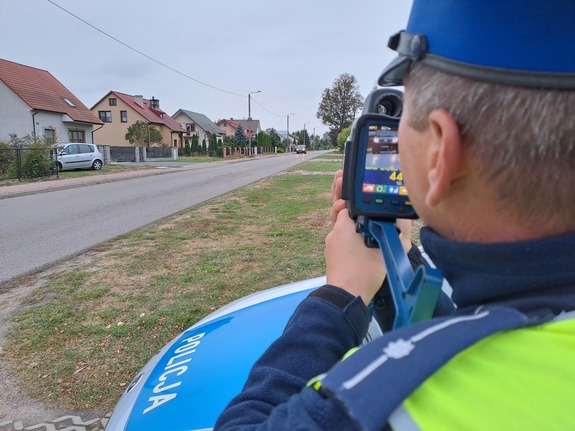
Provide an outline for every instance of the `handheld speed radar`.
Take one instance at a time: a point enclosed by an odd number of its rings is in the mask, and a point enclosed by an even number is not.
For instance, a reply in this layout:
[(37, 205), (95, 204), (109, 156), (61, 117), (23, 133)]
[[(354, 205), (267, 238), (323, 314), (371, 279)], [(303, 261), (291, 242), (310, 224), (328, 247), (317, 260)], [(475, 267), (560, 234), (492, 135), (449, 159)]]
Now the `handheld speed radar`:
[[(417, 215), (410, 201), (400, 168), (398, 148), (398, 134), (399, 118), (385, 113), (397, 114), (397, 104), (402, 102), (393, 90), (385, 89), (372, 94), (366, 100), (364, 111), (354, 124), (350, 138), (346, 143), (344, 163), (344, 172), (342, 196), (347, 202), (347, 206), (351, 215), (355, 220), (359, 215), (372, 219), (389, 220), (393, 221), (397, 218), (404, 218), (415, 219)], [(389, 99), (390, 93), (394, 98), (391, 103)], [(391, 110), (395, 105), (396, 109)]]
[(344, 185), (343, 189), (347, 191), (347, 205), (352, 217), (363, 216), (375, 219), (418, 218), (410, 202), (399, 163), (398, 142), (398, 128), (399, 120), (380, 114), (364, 114), (356, 121), (353, 139), (347, 143), (346, 150), (344, 172)]
[(393, 328), (406, 326), (413, 322), (431, 318), (441, 290), (442, 276), (437, 270), (420, 265), (413, 269), (401, 242), (395, 223), (397, 218), (415, 219), (417, 215), (411, 204), (399, 164), (398, 139), (399, 118), (403, 107), (402, 93), (397, 90), (383, 88), (373, 90), (367, 98), (361, 115), (355, 122), (345, 149), (342, 197), (346, 202), (349, 213), (356, 223), (356, 230), (363, 235), (366, 246), (380, 248), (387, 268), (387, 281), (394, 305)]

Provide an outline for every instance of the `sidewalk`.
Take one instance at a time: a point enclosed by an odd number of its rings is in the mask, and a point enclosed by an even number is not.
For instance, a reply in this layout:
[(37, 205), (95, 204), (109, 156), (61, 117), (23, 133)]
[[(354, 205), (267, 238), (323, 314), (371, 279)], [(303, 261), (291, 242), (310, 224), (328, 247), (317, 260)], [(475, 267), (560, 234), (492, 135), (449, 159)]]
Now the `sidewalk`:
[[(169, 163), (158, 163), (149, 169), (129, 171), (98, 175), (94, 175), (76, 178), (57, 179), (53, 179), (22, 184), (16, 183), (13, 185), (0, 186), (0, 199), (15, 197), (64, 189), (79, 187), (87, 185), (100, 184), (154, 175), (159, 175), (178, 172), (185, 170), (206, 168), (210, 166), (227, 163), (235, 163), (255, 160), (252, 158), (246, 158), (244, 159), (225, 159), (218, 161), (207, 163), (190, 163), (184, 166), (182, 165), (174, 166)], [(256, 158), (279, 156), (281, 154), (263, 154)], [(145, 163), (141, 163), (136, 165), (145, 165)]]
[(0, 199), (27, 195), (46, 192), (61, 189), (65, 189), (95, 184), (100, 184), (153, 175), (163, 174), (180, 171), (187, 168), (181, 167), (176, 168), (154, 168), (143, 170), (137, 170), (99, 175), (95, 175), (76, 178), (57, 179), (53, 179), (22, 184), (15, 183), (14, 185), (0, 186)]

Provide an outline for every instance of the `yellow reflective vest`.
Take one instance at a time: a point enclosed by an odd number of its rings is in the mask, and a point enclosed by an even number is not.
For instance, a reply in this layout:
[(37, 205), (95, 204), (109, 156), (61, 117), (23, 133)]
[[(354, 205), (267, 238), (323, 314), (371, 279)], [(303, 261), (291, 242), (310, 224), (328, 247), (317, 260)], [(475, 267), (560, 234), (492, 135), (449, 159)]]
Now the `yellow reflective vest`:
[(496, 333), (482, 340), (458, 354), (416, 389), (390, 417), (390, 426), (396, 431), (420, 430), (429, 431), (499, 430), (506, 431), (529, 431), (575, 430), (575, 318), (568, 320), (557, 320), (541, 325)]

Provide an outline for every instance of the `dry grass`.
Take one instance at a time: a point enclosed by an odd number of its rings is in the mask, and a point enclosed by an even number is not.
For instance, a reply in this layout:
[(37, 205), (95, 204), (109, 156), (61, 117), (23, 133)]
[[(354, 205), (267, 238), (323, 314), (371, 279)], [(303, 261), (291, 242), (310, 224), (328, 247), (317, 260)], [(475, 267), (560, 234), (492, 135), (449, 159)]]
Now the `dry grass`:
[(328, 217), (332, 176), (341, 163), (337, 162), (299, 164), (297, 171), (272, 177), (145, 228), (115, 239), (44, 274), (32, 278), (37, 290), (28, 300), (29, 306), (15, 318), (2, 359), (11, 365), (17, 376), (15, 380), (23, 392), (43, 401), (48, 401), (64, 408), (111, 410), (134, 374), (169, 340), (211, 312), (237, 298), (271, 287), (324, 274), (324, 239), (330, 228)]
[(323, 246), (329, 227), (328, 219), (330, 175), (303, 174), (273, 177), (149, 227), (106, 243), (82, 258), (82, 266), (68, 261), (66, 270), (48, 277), (30, 299), (30, 306), (16, 317), (14, 327), (8, 336), (3, 360), (8, 361), (17, 373), (22, 390), (36, 398), (72, 409), (111, 409), (132, 377), (166, 342), (210, 312), (239, 297), (277, 285), (321, 275), (324, 271)]

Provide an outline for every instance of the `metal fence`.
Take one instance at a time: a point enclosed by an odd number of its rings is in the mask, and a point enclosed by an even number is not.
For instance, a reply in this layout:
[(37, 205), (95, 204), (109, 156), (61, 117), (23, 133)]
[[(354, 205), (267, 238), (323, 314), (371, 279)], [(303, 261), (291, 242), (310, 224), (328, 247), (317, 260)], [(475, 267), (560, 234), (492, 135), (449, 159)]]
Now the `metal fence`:
[(134, 147), (120, 146), (110, 146), (110, 160), (116, 162), (137, 162), (142, 161), (135, 158), (140, 158), (138, 153), (136, 152)]
[(17, 148), (0, 148), (0, 181), (16, 179), (20, 180), (47, 177), (58, 174), (55, 165), (55, 155), (54, 150), (50, 147), (41, 146), (43, 147)]
[[(56, 150), (49, 146), (34, 146), (22, 148), (8, 148), (0, 147), (0, 181), (18, 179), (18, 180), (50, 177), (58, 174), (58, 170), (56, 166)], [(99, 148), (104, 157), (104, 161), (106, 165), (113, 161), (116, 162), (142, 162), (146, 159), (173, 158), (172, 147), (122, 147), (116, 146), (112, 147), (104, 146)]]
[(173, 149), (170, 147), (147, 147), (109, 146), (110, 161), (117, 162), (142, 162), (148, 159), (172, 158), (173, 154), (172, 153)]
[(146, 147), (146, 156), (151, 159), (154, 158), (171, 158), (172, 156), (172, 148), (170, 147)]

